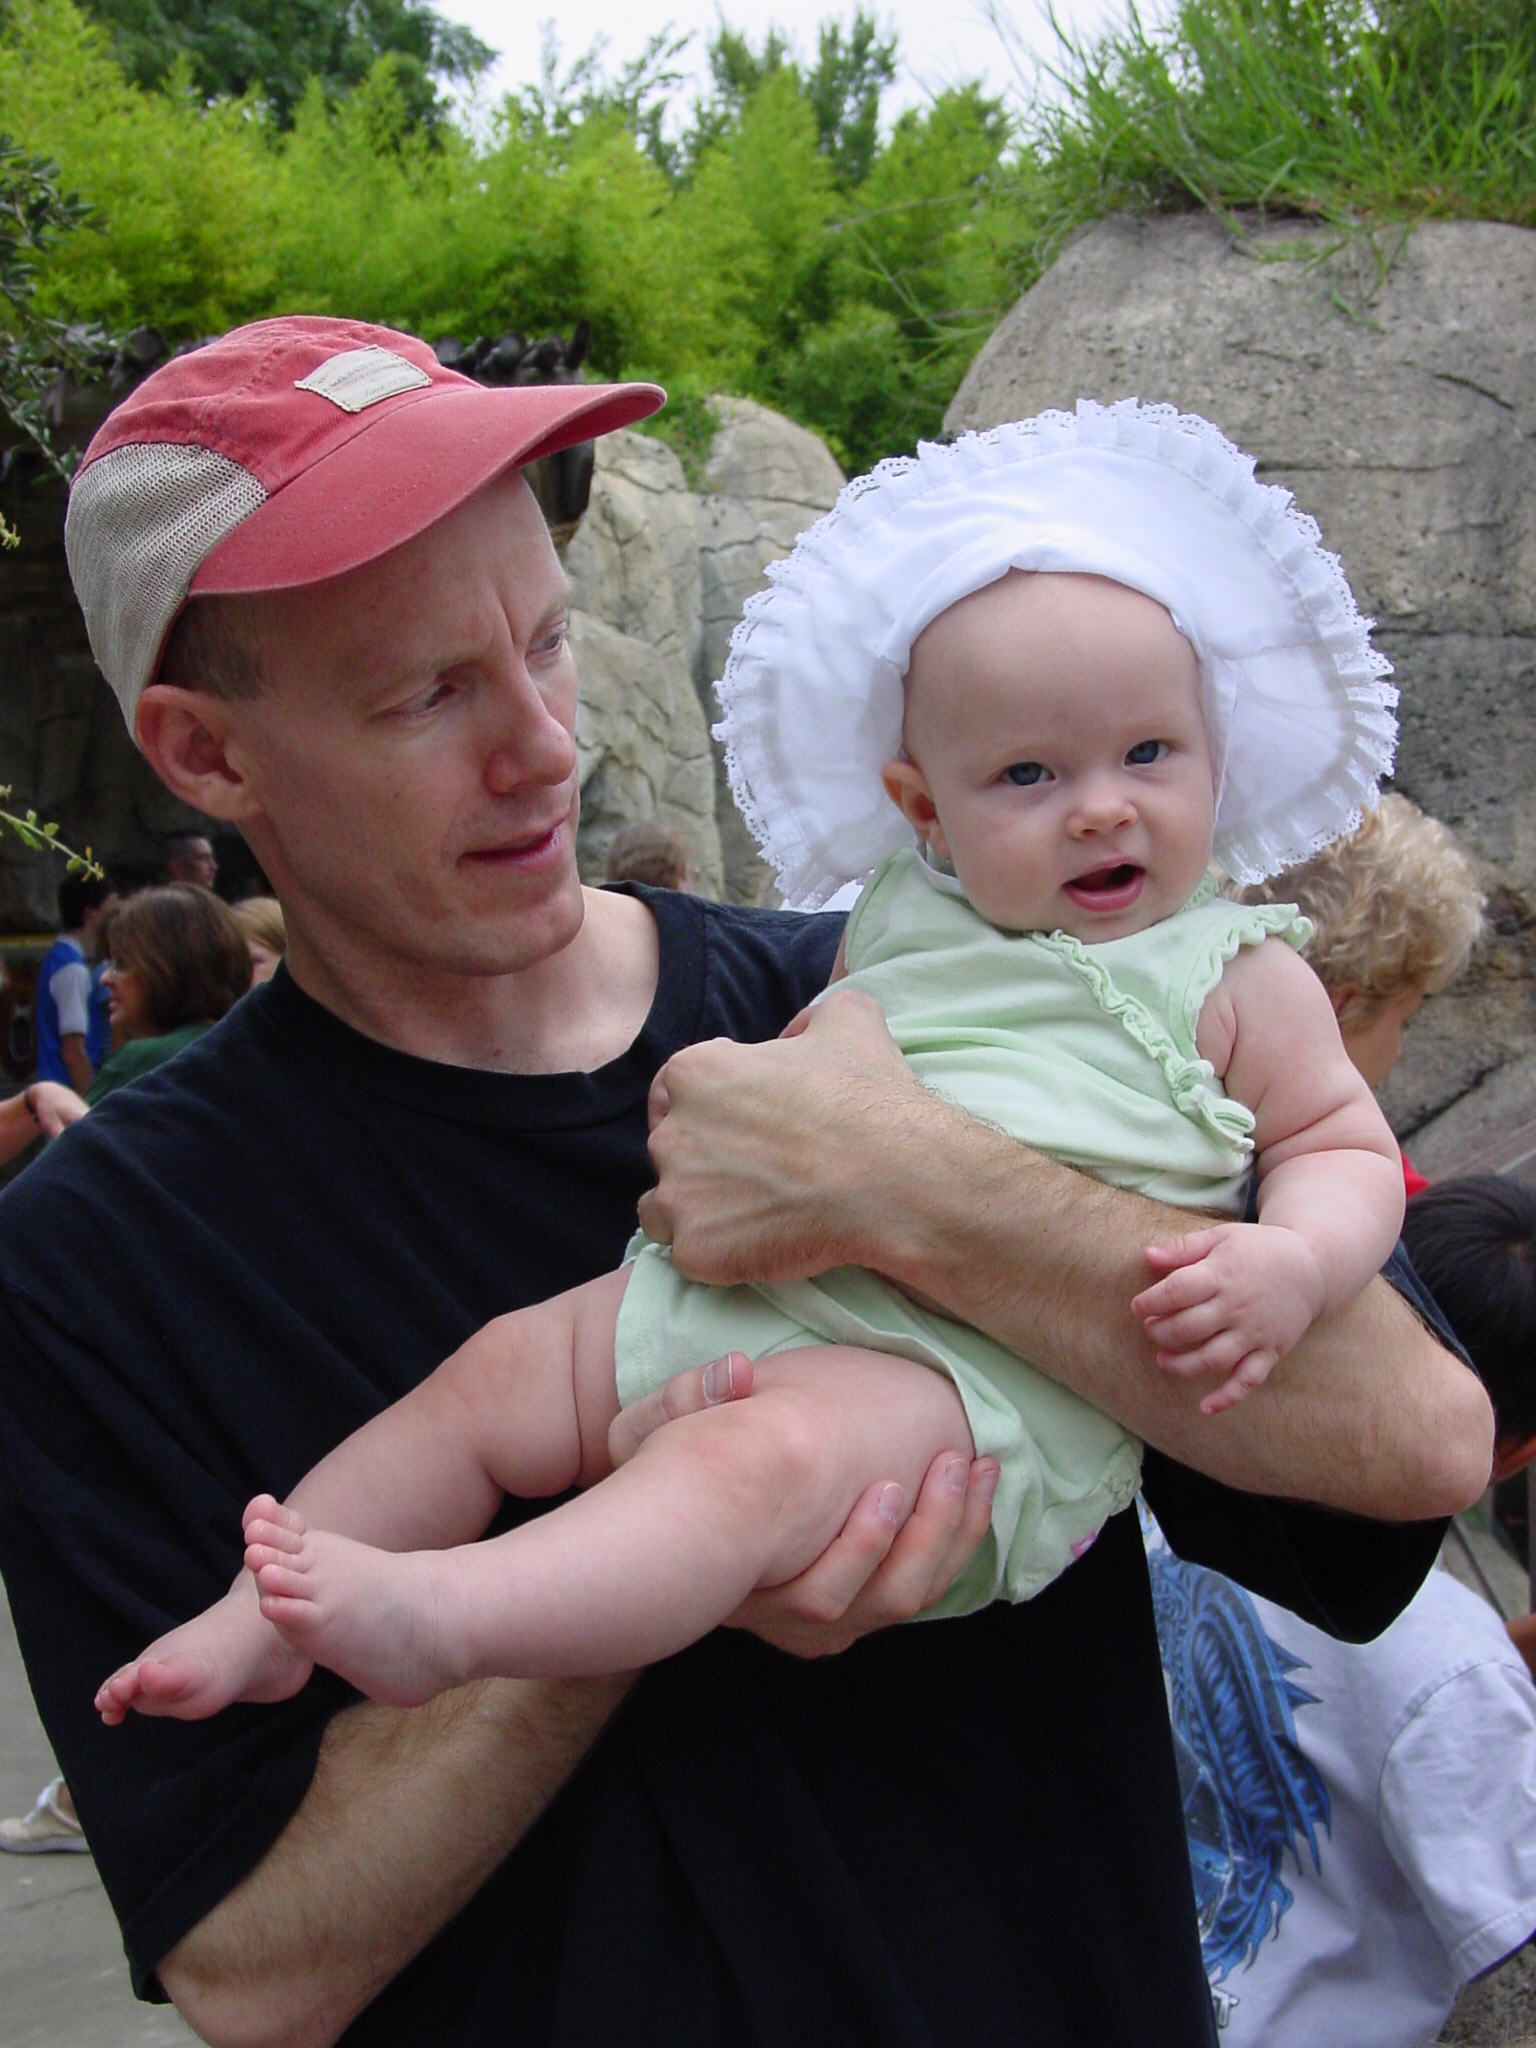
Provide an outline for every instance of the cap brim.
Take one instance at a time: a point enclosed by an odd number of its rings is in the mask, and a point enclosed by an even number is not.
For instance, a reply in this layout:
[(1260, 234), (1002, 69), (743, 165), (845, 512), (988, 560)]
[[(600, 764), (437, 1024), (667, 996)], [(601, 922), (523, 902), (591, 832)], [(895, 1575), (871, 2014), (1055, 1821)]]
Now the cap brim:
[(188, 596), (293, 588), (330, 579), (376, 559), (419, 535), (504, 471), (646, 418), (665, 402), (665, 391), (653, 384), (616, 385), (433, 386), (381, 413), (377, 420), (274, 493), (204, 558), (190, 584)]

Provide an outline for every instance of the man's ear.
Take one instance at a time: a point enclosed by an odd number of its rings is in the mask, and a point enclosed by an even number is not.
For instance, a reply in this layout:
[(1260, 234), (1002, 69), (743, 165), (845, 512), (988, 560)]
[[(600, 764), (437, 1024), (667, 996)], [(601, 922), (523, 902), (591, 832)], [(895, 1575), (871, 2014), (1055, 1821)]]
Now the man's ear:
[(206, 815), (238, 824), (257, 807), (241, 766), (239, 751), (231, 745), (232, 702), (209, 692), (156, 682), (144, 688), (136, 708), (134, 727), (136, 743), (157, 775), (183, 801)]
[(940, 859), (949, 860), (949, 851), (927, 779), (917, 764), (904, 757), (887, 761), (881, 772), (886, 793), (919, 835)]

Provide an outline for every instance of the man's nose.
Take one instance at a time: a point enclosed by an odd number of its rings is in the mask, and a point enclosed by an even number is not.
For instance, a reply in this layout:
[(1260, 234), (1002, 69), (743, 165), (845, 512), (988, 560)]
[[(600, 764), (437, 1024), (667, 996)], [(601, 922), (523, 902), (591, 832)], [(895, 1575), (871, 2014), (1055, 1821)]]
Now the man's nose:
[(507, 794), (528, 783), (553, 786), (568, 780), (576, 766), (575, 738), (567, 723), (524, 672), (509, 675), (494, 695), (485, 765), (486, 787), (496, 794)]

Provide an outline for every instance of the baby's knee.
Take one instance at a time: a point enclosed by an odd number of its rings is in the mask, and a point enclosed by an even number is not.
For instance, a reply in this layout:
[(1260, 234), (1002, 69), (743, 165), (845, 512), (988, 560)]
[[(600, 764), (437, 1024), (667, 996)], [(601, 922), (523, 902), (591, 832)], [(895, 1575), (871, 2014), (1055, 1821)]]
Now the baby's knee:
[(723, 1500), (725, 1514), (755, 1521), (774, 1516), (788, 1503), (798, 1503), (820, 1491), (834, 1466), (825, 1423), (814, 1401), (792, 1389), (781, 1389), (746, 1401), (681, 1419), (649, 1441), (657, 1443), (676, 1432), (686, 1439), (687, 1447), (710, 1492)]

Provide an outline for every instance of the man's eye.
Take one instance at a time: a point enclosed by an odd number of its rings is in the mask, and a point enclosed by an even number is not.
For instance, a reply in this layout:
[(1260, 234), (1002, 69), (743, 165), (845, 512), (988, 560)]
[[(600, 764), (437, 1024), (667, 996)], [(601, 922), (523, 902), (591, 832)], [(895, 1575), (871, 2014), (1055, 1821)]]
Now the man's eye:
[(1013, 764), (1004, 771), (1004, 780), (1017, 787), (1030, 787), (1050, 779), (1050, 771), (1039, 761), (1027, 761)]
[(1125, 757), (1127, 764), (1134, 766), (1151, 765), (1165, 757), (1169, 751), (1168, 743), (1158, 740), (1145, 740), (1132, 747)]

